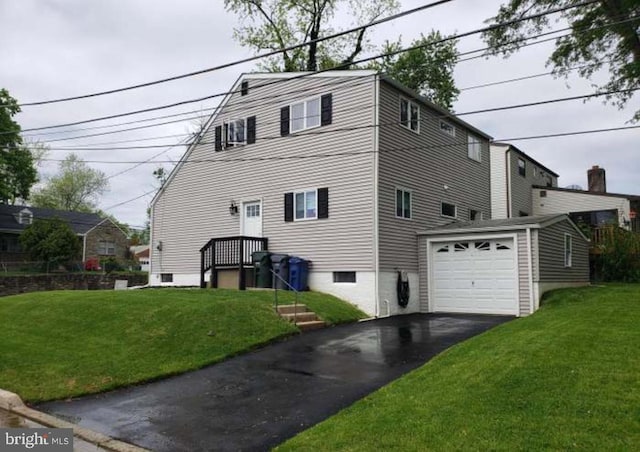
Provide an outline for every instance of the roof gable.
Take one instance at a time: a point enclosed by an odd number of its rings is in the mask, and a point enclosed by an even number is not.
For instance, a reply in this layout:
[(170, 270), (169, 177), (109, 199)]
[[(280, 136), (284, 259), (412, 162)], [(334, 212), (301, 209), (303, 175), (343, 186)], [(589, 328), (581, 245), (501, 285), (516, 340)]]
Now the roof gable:
[(28, 224), (20, 223), (19, 217), (21, 212), (27, 211), (33, 213), (33, 220), (44, 220), (58, 218), (66, 222), (75, 233), (82, 235), (104, 220), (98, 214), (58, 210), (54, 209), (30, 207), (31, 206), (17, 206), (4, 204), (0, 204), (0, 230), (20, 232), (30, 225)]

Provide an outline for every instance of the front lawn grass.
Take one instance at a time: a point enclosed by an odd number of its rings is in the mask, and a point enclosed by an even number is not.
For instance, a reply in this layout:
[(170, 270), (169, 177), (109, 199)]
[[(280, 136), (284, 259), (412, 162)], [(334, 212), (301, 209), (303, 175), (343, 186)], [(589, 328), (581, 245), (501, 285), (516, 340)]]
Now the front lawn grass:
[[(124, 291), (64, 291), (31, 293), (0, 298), (0, 388), (15, 392), (28, 401), (37, 402), (99, 392), (191, 370), (213, 363), (298, 331), (294, 325), (281, 319), (273, 310), (273, 292), (253, 291), (182, 289), (149, 289)], [(311, 301), (310, 305), (318, 306), (338, 321), (355, 320), (363, 315), (358, 312), (349, 314), (351, 307), (336, 298), (321, 294), (301, 294), (301, 302)], [(291, 294), (281, 294), (281, 300), (288, 302), (292, 300)]]
[(538, 312), (532, 316), (507, 323), (452, 348), (421, 367), (282, 445), (278, 450), (344, 450), (355, 451), (386, 450), (412, 451), (437, 450), (637, 450), (640, 439), (640, 284), (553, 291)]

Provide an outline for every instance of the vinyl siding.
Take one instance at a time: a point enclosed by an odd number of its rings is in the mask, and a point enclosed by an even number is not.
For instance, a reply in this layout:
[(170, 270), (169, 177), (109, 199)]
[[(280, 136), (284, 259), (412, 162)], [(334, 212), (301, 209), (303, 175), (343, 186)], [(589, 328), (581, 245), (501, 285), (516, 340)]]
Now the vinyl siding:
[[(532, 185), (539, 185), (546, 186), (547, 182), (547, 173), (529, 159), (516, 152), (510, 151), (506, 155), (509, 160), (511, 208), (511, 217), (519, 217), (521, 211), (534, 216), (534, 209), (532, 205)], [(524, 177), (519, 174), (518, 165), (518, 161), (521, 157), (526, 163), (526, 172)], [(552, 179), (552, 185), (557, 187), (557, 178), (550, 175)], [(546, 176), (543, 177), (543, 171)]]
[(428, 270), (427, 237), (422, 236), (418, 239), (419, 267), (419, 292), (420, 296), (419, 301), (419, 310), (424, 313), (429, 312), (428, 280), (429, 270)]
[[(468, 158), (467, 143), (467, 129), (451, 121), (446, 121), (456, 126), (456, 138), (451, 137), (440, 130), (440, 114), (425, 105), (420, 105), (420, 134), (416, 133), (399, 124), (400, 97), (408, 97), (384, 81), (380, 85), (379, 142), (378, 199), (379, 231), (379, 266), (381, 271), (392, 271), (398, 269), (414, 272), (418, 271), (418, 245), (416, 231), (449, 223), (456, 220), (440, 216), (441, 200), (458, 206), (458, 220), (468, 220), (470, 209), (480, 210), (487, 219), (491, 213), (490, 190), (489, 147), (487, 139), (479, 137), (482, 141), (481, 163)], [(395, 187), (411, 190), (412, 194), (412, 219), (395, 218)]]
[[(210, 126), (200, 145), (194, 148), (186, 163), (177, 170), (155, 203), (152, 216), (154, 245), (163, 241), (162, 253), (153, 246), (152, 273), (199, 273), (199, 250), (210, 238), (239, 235), (241, 215), (230, 216), (229, 205), (233, 201), (241, 207), (243, 201), (261, 200), (263, 236), (268, 238), (270, 251), (299, 255), (312, 261), (312, 269), (318, 271), (344, 271), (373, 270), (373, 138), (374, 98), (374, 78), (324, 77), (289, 80), (258, 89), (255, 85), (274, 81), (249, 78), (249, 91), (247, 95), (234, 94)], [(328, 93), (333, 94), (333, 120), (331, 125), (301, 132), (296, 136), (280, 137), (280, 109), (293, 102)], [(322, 187), (329, 188), (329, 219), (284, 222), (284, 193)], [(256, 143), (214, 153), (214, 129), (226, 120), (250, 117), (256, 115)], [(336, 153), (353, 154), (320, 158), (307, 158), (316, 154), (332, 154)], [(352, 127), (358, 130), (338, 130)]]
[[(569, 191), (534, 189), (532, 194), (533, 198), (533, 209), (535, 215), (543, 215), (555, 213), (565, 213), (617, 209), (618, 213), (620, 227), (624, 226), (624, 220), (629, 218), (630, 204), (628, 199), (620, 197), (599, 195)], [(539, 193), (543, 191), (546, 191), (546, 197), (541, 197)]]
[[(576, 230), (567, 219), (540, 230), (538, 236), (540, 276), (540, 282), (589, 282), (589, 244)], [(566, 232), (572, 236), (573, 255), (571, 267), (564, 267), (564, 236)]]
[(518, 231), (517, 235), (518, 267), (518, 281), (519, 311), (520, 316), (527, 316), (530, 312), (530, 293), (529, 262), (529, 256), (530, 256), (527, 244), (527, 238), (526, 231)]
[(495, 146), (491, 145), (490, 150), (491, 202), (491, 218), (496, 219), (504, 219), (508, 218), (507, 207), (507, 189), (506, 166), (506, 147), (502, 146)]

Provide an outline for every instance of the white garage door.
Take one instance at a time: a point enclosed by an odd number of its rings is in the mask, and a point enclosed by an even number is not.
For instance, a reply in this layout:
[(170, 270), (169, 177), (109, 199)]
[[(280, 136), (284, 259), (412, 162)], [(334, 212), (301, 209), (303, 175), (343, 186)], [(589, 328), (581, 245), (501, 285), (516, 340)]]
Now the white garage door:
[(433, 311), (466, 313), (505, 314), (518, 315), (517, 280), (517, 258), (513, 238), (502, 238), (504, 239), (468, 240), (432, 243), (432, 257), (431, 255)]

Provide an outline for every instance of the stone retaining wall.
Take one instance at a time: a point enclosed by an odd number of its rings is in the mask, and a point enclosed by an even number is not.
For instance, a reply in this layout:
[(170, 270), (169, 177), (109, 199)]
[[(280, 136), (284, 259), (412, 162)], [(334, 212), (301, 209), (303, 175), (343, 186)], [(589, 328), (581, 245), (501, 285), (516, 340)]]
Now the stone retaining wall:
[(74, 273), (66, 273), (64, 274), (30, 275), (8, 276), (0, 276), (0, 296), (14, 295), (21, 293), (56, 290), (87, 290), (114, 289), (115, 280), (128, 280), (128, 286), (138, 286), (148, 284), (148, 274), (106, 274), (98, 273), (94, 274)]

